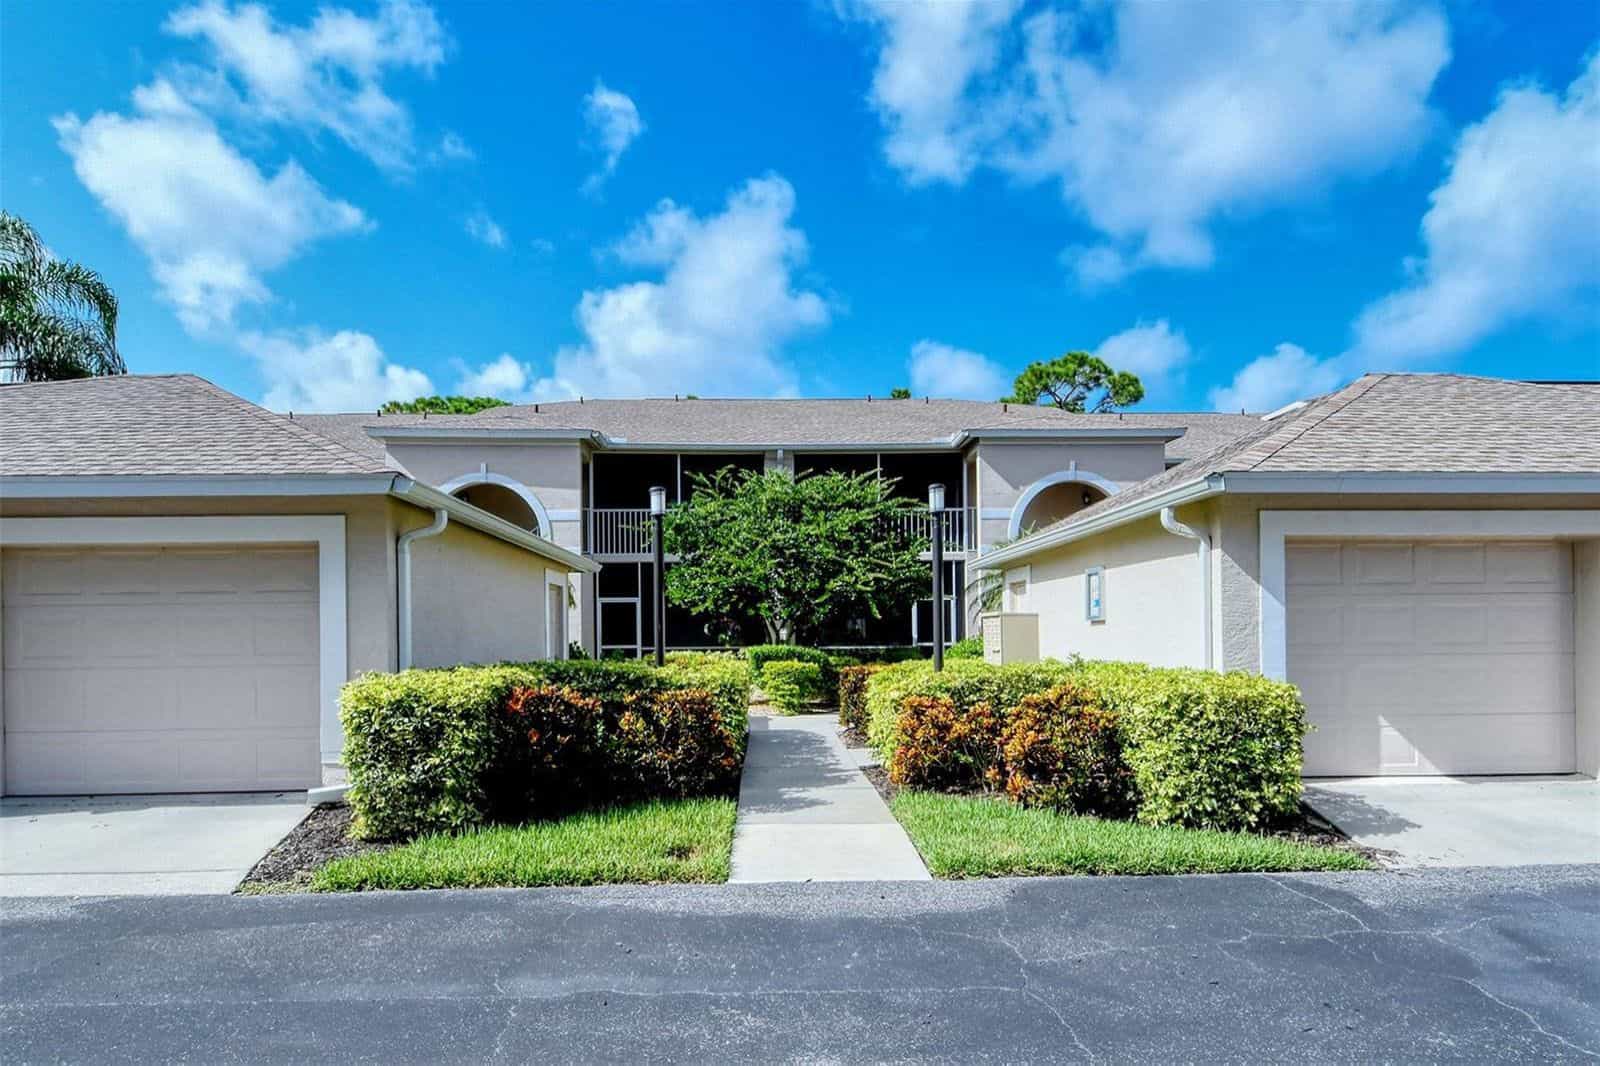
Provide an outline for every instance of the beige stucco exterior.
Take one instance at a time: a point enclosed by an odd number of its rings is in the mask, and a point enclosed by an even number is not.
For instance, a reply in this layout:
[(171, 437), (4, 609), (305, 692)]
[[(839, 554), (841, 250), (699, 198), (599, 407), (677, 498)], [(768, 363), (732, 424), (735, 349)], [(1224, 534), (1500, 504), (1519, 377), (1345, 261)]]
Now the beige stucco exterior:
[(1600, 538), (1576, 542), (1573, 547), (1574, 624), (1576, 711), (1576, 762), (1580, 772), (1600, 777)]
[(980, 510), (981, 545), (987, 546), (1008, 538), (1013, 511), (1031, 487), (1042, 481), (1075, 470), (1084, 476), (1085, 485), (1101, 480), (1121, 487), (1160, 473), (1165, 467), (1165, 449), (1162, 441), (1094, 442), (1016, 442), (981, 440), (973, 452), (976, 505)]
[[(1204, 666), (1203, 592), (1194, 542), (1169, 534), (1154, 517), (1034, 556), (1027, 561), (1026, 593), (1018, 600), (1008, 596), (1007, 610), (1036, 613), (1039, 619), (1039, 649), (1041, 656), (1065, 659), (1073, 654), (1092, 659), (1143, 661), (1163, 666)], [(1085, 573), (1092, 567), (1104, 567), (1104, 621), (1088, 621), (1085, 607)]]

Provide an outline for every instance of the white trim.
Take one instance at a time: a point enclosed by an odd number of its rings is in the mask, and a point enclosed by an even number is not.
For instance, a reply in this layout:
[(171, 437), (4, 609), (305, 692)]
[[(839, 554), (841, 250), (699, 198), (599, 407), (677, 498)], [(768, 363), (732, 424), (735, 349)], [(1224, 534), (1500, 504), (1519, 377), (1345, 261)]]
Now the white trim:
[(388, 491), (394, 480), (394, 473), (335, 476), (227, 477), (196, 477), (149, 475), (106, 477), (51, 476), (45, 477), (0, 477), (0, 495), (9, 498), (59, 498), (231, 496), (328, 496), (380, 494)]
[(1358, 473), (1312, 472), (1303, 473), (1238, 472), (1226, 474), (1230, 493), (1383, 494), (1573, 494), (1600, 493), (1600, 475), (1587, 473), (1461, 473)]
[[(544, 572), (545, 601), (542, 605), (546, 631), (546, 646), (547, 658), (563, 660), (568, 659), (568, 649), (567, 618), (570, 612), (568, 603), (569, 587), (567, 572), (547, 567)], [(557, 646), (549, 627), (549, 608), (548, 601), (550, 587), (560, 587), (561, 593), (562, 640)]]
[(243, 515), (239, 516), (0, 518), (0, 543), (7, 547), (76, 545), (167, 544), (247, 544), (314, 543), (318, 549), (320, 746), (322, 762), (336, 762), (342, 757), (343, 735), (338, 713), (338, 694), (348, 676), (347, 661), (348, 637), (345, 517), (341, 515)]
[(506, 488), (523, 500), (534, 514), (538, 524), (537, 535), (547, 539), (551, 536), (551, 519), (542, 502), (533, 490), (517, 480), (488, 470), (484, 463), (478, 471), (458, 476), (438, 486), (440, 491), (453, 496), (461, 489), (480, 484), (491, 484)]
[(1018, 500), (1009, 513), (1008, 538), (1015, 540), (1021, 533), (1021, 524), (1027, 508), (1042, 492), (1056, 485), (1071, 483), (1083, 483), (1097, 488), (1108, 497), (1117, 494), (1121, 485), (1093, 472), (1079, 469), (1075, 459), (1068, 469), (1044, 476), (1033, 482)]
[(979, 518), (982, 520), (1009, 520), (1011, 513), (1011, 508), (1003, 507), (986, 507), (979, 509)]
[(1365, 510), (1313, 511), (1262, 510), (1259, 514), (1259, 647), (1261, 674), (1270, 678), (1286, 680), (1287, 652), (1286, 585), (1286, 541), (1291, 538), (1532, 539), (1600, 536), (1600, 510), (1437, 510), (1383, 511)]

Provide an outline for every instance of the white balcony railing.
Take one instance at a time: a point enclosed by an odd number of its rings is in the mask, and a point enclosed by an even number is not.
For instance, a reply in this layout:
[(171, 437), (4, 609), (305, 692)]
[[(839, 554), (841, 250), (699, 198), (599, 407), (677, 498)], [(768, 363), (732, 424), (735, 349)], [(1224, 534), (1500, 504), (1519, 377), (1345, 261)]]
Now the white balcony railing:
[[(942, 514), (940, 523), (944, 536), (944, 550), (951, 552), (969, 551), (974, 544), (976, 508), (947, 508)], [(934, 525), (932, 513), (925, 511), (916, 511), (899, 516), (894, 520), (899, 528), (914, 537), (921, 537), (931, 542)]]
[(587, 511), (587, 530), (586, 553), (592, 555), (648, 555), (652, 549), (652, 536), (650, 515), (647, 508), (592, 508)]
[[(590, 555), (647, 555), (652, 551), (650, 515), (647, 508), (590, 508), (586, 515), (586, 553)], [(941, 524), (946, 552), (970, 551), (974, 544), (976, 508), (949, 508), (943, 512)], [(931, 513), (920, 511), (903, 514), (893, 519), (898, 529), (912, 536), (932, 540), (933, 520)]]

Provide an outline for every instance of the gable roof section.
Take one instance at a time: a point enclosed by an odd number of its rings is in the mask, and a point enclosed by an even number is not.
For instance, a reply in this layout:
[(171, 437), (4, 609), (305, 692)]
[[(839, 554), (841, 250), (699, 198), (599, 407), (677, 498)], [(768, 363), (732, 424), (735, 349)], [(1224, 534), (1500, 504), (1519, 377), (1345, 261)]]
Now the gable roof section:
[(1565, 477), (1577, 477), (1569, 491), (1600, 491), (1600, 382), (1543, 384), (1446, 374), (1369, 374), (1202, 456), (1177, 465), (975, 561), (976, 565), (1007, 563), (1136, 517), (1158, 506), (1229, 491), (1264, 491), (1273, 475), (1281, 486), (1302, 485), (1305, 492), (1328, 491), (1310, 478), (1395, 477), (1410, 475), (1448, 479), (1478, 476), (1547, 477), (1559, 489)]
[(351, 476), (391, 472), (380, 456), (359, 453), (280, 415), (265, 410), (190, 374), (155, 376), (131, 375), (0, 386), (0, 477), (125, 476), (215, 477), (220, 476)]

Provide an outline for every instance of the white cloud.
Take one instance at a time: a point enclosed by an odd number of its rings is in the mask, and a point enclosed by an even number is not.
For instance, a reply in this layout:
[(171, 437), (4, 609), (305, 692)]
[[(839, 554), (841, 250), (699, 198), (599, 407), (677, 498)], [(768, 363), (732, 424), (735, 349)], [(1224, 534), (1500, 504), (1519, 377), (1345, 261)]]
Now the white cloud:
[(1562, 97), (1525, 84), (1505, 90), (1488, 116), (1459, 135), (1446, 178), (1433, 192), (1421, 226), (1425, 254), (1409, 265), (1413, 283), (1367, 307), (1355, 320), (1353, 346), (1334, 357), (1319, 361), (1288, 343), (1242, 368), (1229, 387), (1212, 390), (1211, 400), (1220, 409), (1264, 409), (1323, 391), (1364, 372), (1407, 369), (1428, 365), (1464, 350), (1510, 324), (1531, 319), (1561, 320), (1575, 313), (1593, 315), (1600, 289), (1600, 256), (1595, 243), (1600, 220), (1600, 53), (1595, 53)]
[(1460, 134), (1445, 181), (1433, 192), (1421, 226), (1425, 254), (1413, 266), (1414, 282), (1363, 310), (1355, 325), (1354, 360), (1382, 360), (1388, 365), (1411, 364), (1460, 351), (1505, 326), (1530, 317), (1560, 317), (1586, 297), (1591, 308), (1600, 286), (1600, 52), (1596, 52), (1563, 96), (1526, 84), (1505, 90), (1488, 116)]
[(464, 223), (465, 231), (474, 239), (492, 248), (501, 249), (507, 247), (508, 239), (503, 228), (485, 211), (480, 209), (467, 217)]
[(865, 0), (842, 10), (880, 25), (883, 43), (869, 98), (887, 128), (885, 152), (890, 162), (912, 182), (964, 181), (981, 159), (983, 104), (968, 95), (969, 82), (993, 70), (998, 60), (1000, 32), (1020, 6), (1020, 0), (953, 0), (931, 3), (909, 3), (896, 0)]
[(280, 411), (337, 412), (373, 410), (390, 400), (409, 400), (435, 391), (426, 373), (390, 362), (374, 338), (363, 332), (343, 330), (329, 336), (313, 329), (295, 333), (242, 333), (238, 339), (242, 348), (254, 358), (267, 385), (263, 406)]
[(1215, 256), (1209, 228), (1218, 217), (1287, 200), (1343, 176), (1373, 173), (1416, 147), (1432, 124), (1425, 98), (1449, 54), (1445, 20), (1434, 8), (1372, 0), (1335, 4), (1106, 4), (1070, 15), (1048, 10), (1013, 24), (1010, 4), (903, 4), (886, 2), (868, 8), (883, 30), (883, 46), (870, 97), (887, 125), (885, 155), (910, 181), (962, 181), (981, 164), (1024, 181), (1058, 183), (1064, 200), (1105, 238), (1067, 253), (1082, 282), (1102, 285), (1142, 266), (1203, 267)]
[(403, 172), (411, 168), (415, 151), (411, 112), (387, 92), (382, 81), (392, 71), (414, 71), (429, 76), (444, 60), (450, 41), (431, 6), (411, 0), (385, 0), (370, 19), (341, 8), (322, 8), (306, 26), (282, 26), (259, 4), (231, 6), (218, 0), (209, 0), (173, 11), (164, 28), (177, 37), (200, 40), (209, 47), (212, 63), (209, 67), (185, 64), (172, 69), (171, 78), (185, 94), (208, 110), (253, 122), (293, 126), (312, 132), (326, 130), (386, 170)]
[(795, 374), (780, 358), (783, 345), (795, 336), (826, 324), (831, 314), (822, 295), (799, 287), (794, 274), (807, 260), (806, 235), (791, 223), (796, 204), (793, 187), (779, 175), (750, 180), (730, 193), (721, 213), (702, 218), (666, 199), (614, 249), (624, 263), (661, 270), (660, 280), (639, 281), (584, 293), (575, 313), (585, 341), (557, 352), (552, 373), (530, 387), (533, 394), (547, 396), (625, 396), (692, 392), (709, 395), (770, 394), (795, 391)]
[(556, 250), (556, 246), (554, 242), (546, 238), (541, 237), (537, 237), (529, 240), (529, 246), (538, 256), (549, 256), (554, 254)]
[(534, 376), (531, 368), (515, 359), (510, 353), (502, 353), (497, 359), (474, 370), (464, 367), (458, 379), (457, 392), (462, 395), (477, 396), (492, 396), (519, 402), (524, 399), (530, 382)]
[(633, 100), (625, 94), (611, 89), (598, 80), (594, 88), (584, 99), (584, 118), (589, 138), (602, 156), (600, 167), (585, 180), (583, 188), (586, 193), (595, 193), (614, 172), (623, 154), (633, 141), (645, 131), (645, 125)]
[(1146, 402), (1162, 398), (1170, 387), (1179, 382), (1192, 354), (1190, 346), (1182, 332), (1173, 330), (1165, 318), (1151, 324), (1142, 323), (1105, 339), (1092, 353), (1117, 370), (1132, 372), (1139, 376), (1146, 390)]
[(1295, 400), (1310, 398), (1332, 390), (1343, 383), (1343, 377), (1335, 360), (1321, 360), (1295, 345), (1283, 342), (1271, 354), (1257, 358), (1238, 372), (1229, 386), (1211, 389), (1207, 397), (1216, 411), (1266, 413)]
[(120, 223), (150, 259), (156, 279), (187, 329), (198, 333), (230, 322), (240, 304), (264, 302), (271, 297), (261, 276), (282, 265), (318, 238), (364, 230), (371, 226), (358, 208), (326, 194), (293, 159), (283, 164), (270, 178), (222, 139), (213, 121), (188, 104), (167, 81), (159, 80), (134, 93), (134, 115), (97, 113), (85, 121), (70, 113), (53, 120), (60, 140), (83, 184)]
[(909, 362), (911, 389), (914, 395), (993, 401), (1009, 394), (1013, 379), (994, 361), (979, 353), (924, 339), (913, 345)]

